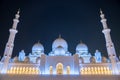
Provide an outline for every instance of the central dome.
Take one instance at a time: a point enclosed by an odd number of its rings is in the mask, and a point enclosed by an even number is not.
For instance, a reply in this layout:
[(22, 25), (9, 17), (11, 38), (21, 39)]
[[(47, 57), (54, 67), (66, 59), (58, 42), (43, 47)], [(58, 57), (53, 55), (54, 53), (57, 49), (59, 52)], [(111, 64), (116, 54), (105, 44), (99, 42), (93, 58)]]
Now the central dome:
[(56, 41), (55, 39), (52, 45), (52, 50), (54, 51), (57, 47), (62, 46), (60, 47), (64, 48), (65, 51), (69, 50), (68, 49), (68, 45), (66, 41), (62, 38), (61, 37), (60, 35), (58, 39), (57, 37)]
[(65, 51), (63, 47), (59, 46), (55, 49), (55, 52), (54, 50), (55, 55), (65, 55)]

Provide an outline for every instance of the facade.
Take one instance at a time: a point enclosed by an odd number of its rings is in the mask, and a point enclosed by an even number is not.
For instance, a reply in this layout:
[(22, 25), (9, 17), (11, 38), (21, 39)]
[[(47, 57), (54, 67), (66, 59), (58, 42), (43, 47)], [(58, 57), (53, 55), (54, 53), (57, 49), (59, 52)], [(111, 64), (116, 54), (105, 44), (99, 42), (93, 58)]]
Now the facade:
[[(105, 77), (105, 75), (110, 77), (111, 75), (113, 79), (114, 78), (115, 79), (119, 78), (114, 76), (120, 75), (120, 62), (116, 55), (115, 48), (110, 35), (110, 31), (111, 31), (108, 27), (106, 21), (107, 21), (102, 11), (100, 9), (100, 12), (101, 22), (103, 26), (103, 30), (102, 31), (105, 37), (107, 51), (108, 53), (109, 59), (103, 56), (101, 56), (101, 52), (98, 50), (95, 51), (94, 55), (93, 57), (89, 51), (88, 47), (85, 43), (81, 42), (76, 46), (76, 52), (73, 56), (72, 53), (68, 51), (68, 45), (67, 41), (60, 36), (55, 40), (53, 42), (52, 47), (52, 51), (49, 52), (47, 56), (44, 52), (44, 46), (39, 42), (34, 44), (32, 48), (32, 52), (28, 55), (24, 55), (26, 54), (23, 49), (19, 52), (19, 56), (17, 57), (11, 58), (13, 49), (14, 47), (14, 42), (15, 36), (18, 31), (17, 30), (17, 23), (18, 25), (20, 15), (19, 14), (19, 10), (15, 16), (15, 19), (13, 19), (13, 25), (11, 29), (8, 31), (10, 31), (10, 35), (7, 43), (5, 49), (4, 54), (0, 62), (0, 73), (2, 76), (2, 80), (8, 80), (5, 78), (10, 78), (7, 76), (8, 77), (4, 77), (7, 75), (19, 75), (20, 79), (20, 80), (26, 77), (23, 76), (29, 77), (34, 75), (38, 78), (35, 78), (39, 80), (39, 78), (46, 80), (44, 79), (50, 79), (50, 76), (55, 79), (61, 78), (63, 75), (70, 76), (65, 78), (66, 79), (73, 79), (69, 77), (76, 77), (76, 80), (80, 78), (82, 79), (83, 78), (87, 75), (88, 76), (92, 76), (97, 75), (98, 77), (102, 76)], [(15, 80), (17, 78), (15, 76), (13, 77), (11, 77)], [(46, 74), (48, 78), (44, 78), (45, 76)], [(56, 75), (59, 78), (55, 78)], [(91, 79), (94, 77), (90, 77)], [(86, 80), (90, 79), (88, 78), (89, 79), (84, 79)], [(80, 77), (83, 76), (82, 78)]]

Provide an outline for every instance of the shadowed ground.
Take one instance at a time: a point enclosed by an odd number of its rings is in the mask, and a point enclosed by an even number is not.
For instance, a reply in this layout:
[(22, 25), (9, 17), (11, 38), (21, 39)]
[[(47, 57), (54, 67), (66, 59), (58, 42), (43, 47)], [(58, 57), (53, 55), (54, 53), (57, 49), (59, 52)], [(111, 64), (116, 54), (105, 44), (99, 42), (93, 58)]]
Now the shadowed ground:
[(120, 75), (83, 75), (85, 76), (77, 75), (18, 75), (8, 74), (10, 75), (4, 74), (0, 74), (0, 80), (120, 80)]

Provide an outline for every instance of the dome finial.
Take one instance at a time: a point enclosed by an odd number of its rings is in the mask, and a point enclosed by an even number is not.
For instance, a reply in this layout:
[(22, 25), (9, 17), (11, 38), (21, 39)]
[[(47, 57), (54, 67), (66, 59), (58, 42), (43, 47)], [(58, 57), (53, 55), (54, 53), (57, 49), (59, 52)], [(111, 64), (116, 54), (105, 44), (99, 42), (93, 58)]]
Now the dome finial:
[(83, 43), (81, 39), (80, 41), (81, 45)]
[(38, 40), (38, 45), (40, 42), (40, 40)]
[(59, 38), (61, 38), (61, 34), (59, 34)]

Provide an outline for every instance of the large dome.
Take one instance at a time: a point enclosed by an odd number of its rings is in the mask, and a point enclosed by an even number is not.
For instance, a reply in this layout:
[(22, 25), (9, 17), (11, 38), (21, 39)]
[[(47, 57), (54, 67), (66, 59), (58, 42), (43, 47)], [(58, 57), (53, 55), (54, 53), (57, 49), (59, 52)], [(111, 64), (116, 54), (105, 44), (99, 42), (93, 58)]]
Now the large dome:
[(57, 55), (65, 55), (65, 51), (63, 47), (59, 46), (55, 49), (54, 54)]
[(81, 43), (78, 44), (76, 48), (76, 52), (83, 53), (88, 53), (88, 49), (87, 45), (81, 42)]
[(68, 50), (68, 46), (67, 42), (62, 38), (60, 37), (55, 40), (54, 41), (52, 45), (52, 50), (54, 51), (57, 47), (62, 46), (60, 47), (64, 48), (65, 52), (66, 51)]
[(43, 53), (44, 52), (44, 48), (42, 44), (38, 42), (39, 43), (35, 43), (32, 48), (32, 52), (33, 54), (36, 53), (36, 54)]

